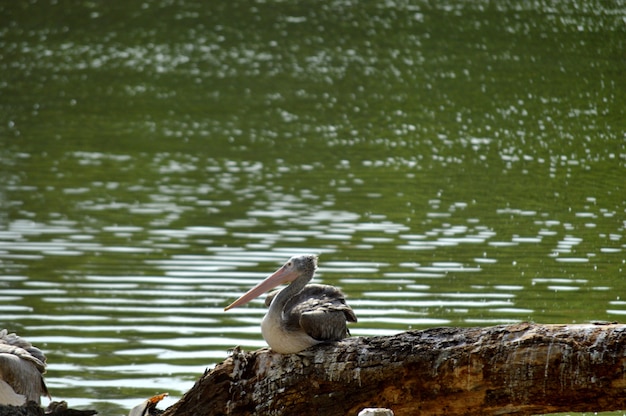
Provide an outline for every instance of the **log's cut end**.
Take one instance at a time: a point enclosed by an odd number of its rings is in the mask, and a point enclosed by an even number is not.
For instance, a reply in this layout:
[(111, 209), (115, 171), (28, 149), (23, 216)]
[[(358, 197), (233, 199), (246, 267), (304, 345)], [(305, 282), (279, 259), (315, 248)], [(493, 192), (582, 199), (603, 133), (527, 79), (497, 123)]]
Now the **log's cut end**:
[(283, 355), (264, 349), (248, 353), (235, 349), (230, 357), (202, 376), (191, 390), (165, 412), (166, 416), (209, 415), (356, 415), (365, 408), (388, 408), (396, 415), (484, 415), (510, 413), (521, 415), (565, 411), (600, 411), (626, 409), (626, 326), (617, 324), (595, 325), (543, 325), (524, 323), (486, 328), (435, 328), (418, 331), (411, 331), (388, 337), (356, 337), (329, 344), (322, 344), (296, 354)]

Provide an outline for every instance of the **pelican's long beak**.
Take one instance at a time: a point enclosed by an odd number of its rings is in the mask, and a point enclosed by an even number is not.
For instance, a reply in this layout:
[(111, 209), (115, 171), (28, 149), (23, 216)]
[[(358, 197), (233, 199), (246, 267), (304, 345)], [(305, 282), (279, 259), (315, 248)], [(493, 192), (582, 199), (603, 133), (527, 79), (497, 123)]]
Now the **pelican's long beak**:
[(284, 265), (274, 273), (255, 286), (242, 296), (224, 309), (226, 311), (230, 309), (244, 304), (266, 292), (282, 284), (293, 281), (297, 276), (294, 270), (292, 270), (285, 265)]

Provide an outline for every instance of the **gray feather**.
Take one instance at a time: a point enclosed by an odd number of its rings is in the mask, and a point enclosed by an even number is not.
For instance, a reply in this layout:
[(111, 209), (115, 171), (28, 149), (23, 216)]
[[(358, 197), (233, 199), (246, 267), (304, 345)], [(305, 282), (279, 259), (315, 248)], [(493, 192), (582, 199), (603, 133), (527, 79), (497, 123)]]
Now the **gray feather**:
[(301, 328), (311, 337), (320, 341), (334, 341), (342, 339), (349, 335), (347, 322), (358, 322), (353, 310), (345, 302), (345, 296), (340, 290), (332, 286), (313, 284), (308, 284), (300, 293), (289, 300), (283, 309), (283, 316), (287, 328), (294, 330)]
[(27, 400), (31, 401), (40, 402), (40, 396), (45, 396), (50, 397), (43, 378), (43, 373), (45, 373), (45, 365), (46, 358), (42, 351), (32, 345), (22, 338), (13, 333), (8, 334), (8, 330), (4, 329), (0, 331), (0, 378), (5, 382), (17, 393), (25, 396)]

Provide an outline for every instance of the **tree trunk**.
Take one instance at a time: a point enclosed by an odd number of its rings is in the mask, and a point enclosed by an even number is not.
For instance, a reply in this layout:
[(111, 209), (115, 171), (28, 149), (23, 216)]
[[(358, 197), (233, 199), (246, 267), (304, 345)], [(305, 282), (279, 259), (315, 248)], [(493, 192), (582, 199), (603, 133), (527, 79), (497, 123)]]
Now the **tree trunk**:
[(482, 328), (437, 328), (408, 332), (386, 337), (354, 337), (335, 343), (316, 346), (297, 354), (283, 355), (264, 349), (246, 353), (236, 348), (230, 357), (203, 375), (179, 401), (165, 411), (164, 416), (261, 415), (356, 415), (364, 407), (390, 408), (397, 415), (518, 415), (570, 411), (602, 411), (626, 409), (626, 325), (609, 324), (559, 325), (523, 324)]

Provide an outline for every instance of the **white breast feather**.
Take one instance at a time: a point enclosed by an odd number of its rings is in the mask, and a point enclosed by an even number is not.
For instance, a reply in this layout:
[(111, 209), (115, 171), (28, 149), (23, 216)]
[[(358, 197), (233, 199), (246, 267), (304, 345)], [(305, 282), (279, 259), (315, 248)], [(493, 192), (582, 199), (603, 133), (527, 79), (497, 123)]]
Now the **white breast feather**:
[(284, 354), (287, 354), (299, 352), (311, 346), (319, 343), (320, 342), (312, 338), (303, 331), (292, 331), (288, 332), (284, 330), (279, 319), (272, 319), (271, 314), (266, 314), (261, 324), (262, 334), (265, 340), (273, 351)]

